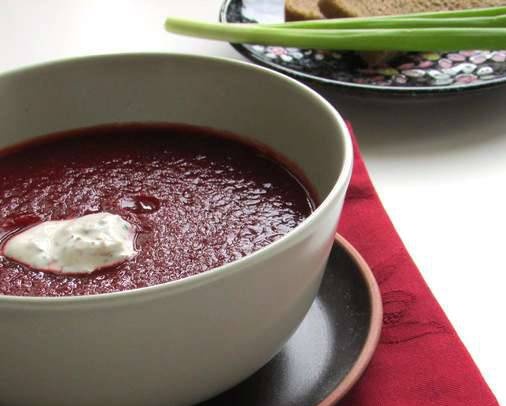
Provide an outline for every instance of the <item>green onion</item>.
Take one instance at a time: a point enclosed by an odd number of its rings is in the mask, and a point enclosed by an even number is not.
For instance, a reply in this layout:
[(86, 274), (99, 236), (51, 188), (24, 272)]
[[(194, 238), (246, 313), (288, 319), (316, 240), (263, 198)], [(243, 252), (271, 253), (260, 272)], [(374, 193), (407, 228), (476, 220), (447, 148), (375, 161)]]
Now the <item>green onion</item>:
[(180, 34), (236, 43), (248, 43), (306, 48), (330, 49), (364, 51), (450, 51), (466, 49), (482, 49), (497, 50), (506, 48), (506, 7), (485, 8), (451, 11), (407, 14), (403, 15), (353, 18), (328, 19), (272, 24), (244, 24), (208, 23), (172, 18), (166, 20), (165, 26), (168, 31)]
[[(165, 23), (165, 28), (171, 32), (191, 36), (237, 43), (246, 43), (304, 48), (330, 49), (364, 51), (450, 51), (468, 49), (480, 49), (497, 50), (506, 48), (506, 28), (449, 28), (445, 27), (433, 28), (405, 28), (337, 29), (293, 28), (288, 29), (257, 24), (249, 24), (209, 23), (173, 18), (168, 18)], [(384, 22), (390, 21), (385, 18)]]
[(409, 28), (415, 29), (428, 28), (506, 28), (506, 15), (499, 16), (468, 18), (422, 18), (418, 17), (402, 18), (392, 18), (388, 19), (382, 18), (374, 18), (370, 19), (364, 18), (348, 18), (325, 20), (312, 20), (293, 23), (277, 24), (258, 24), (257, 27), (274, 28), (288, 28), (292, 29), (296, 28), (305, 29), (386, 29)]
[(419, 19), (423, 18), (430, 19), (464, 19), (503, 16), (506, 15), (506, 6), (498, 7), (471, 9), (452, 11), (428, 12), (399, 15), (381, 16), (350, 18), (344, 18), (328, 19), (300, 21), (270, 24), (261, 24), (266, 27), (289, 28), (337, 28), (345, 21), (353, 21), (352, 25), (355, 23), (361, 23), (372, 22), (382, 20), (415, 19)]

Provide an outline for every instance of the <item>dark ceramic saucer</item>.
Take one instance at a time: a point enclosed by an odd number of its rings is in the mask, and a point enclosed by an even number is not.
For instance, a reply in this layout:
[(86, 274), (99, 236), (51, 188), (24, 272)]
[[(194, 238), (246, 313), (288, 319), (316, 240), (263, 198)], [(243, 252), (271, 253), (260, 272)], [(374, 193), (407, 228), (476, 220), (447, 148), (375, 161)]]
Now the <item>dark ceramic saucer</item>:
[[(506, 83), (506, 51), (490, 51), (476, 50), (446, 53), (404, 53), (381, 67), (368, 68), (355, 52), (331, 52), (308, 49), (288, 48), (269, 46), (232, 44), (234, 48), (244, 56), (254, 62), (281, 72), (319, 88), (326, 87), (349, 91), (396, 95), (435, 95), (482, 89)], [(284, 0), (225, 0), (220, 13), (220, 21), (233, 22), (279, 22), (284, 20)]]
[(379, 338), (382, 320), (382, 308), (380, 294), (374, 278), (368, 266), (353, 247), (341, 237), (337, 235), (318, 296), (302, 324), (283, 349), (272, 361), (243, 383), (213, 399), (200, 404), (199, 406), (228, 406), (232, 405), (251, 406), (333, 406), (351, 387), (361, 375), (373, 354)]

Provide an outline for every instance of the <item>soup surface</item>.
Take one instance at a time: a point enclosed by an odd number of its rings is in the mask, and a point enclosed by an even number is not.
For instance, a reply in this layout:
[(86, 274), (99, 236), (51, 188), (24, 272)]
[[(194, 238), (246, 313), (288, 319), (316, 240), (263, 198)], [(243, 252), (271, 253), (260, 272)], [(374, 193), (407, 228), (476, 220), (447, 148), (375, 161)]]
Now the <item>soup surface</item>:
[(308, 190), (292, 171), (269, 151), (252, 146), (210, 129), (170, 124), (130, 124), (102, 126), (46, 136), (0, 152), (0, 233), (2, 244), (14, 235), (44, 221), (70, 219), (92, 213), (105, 212), (119, 215), (133, 226), (135, 231), (135, 255), (121, 263), (86, 274), (67, 274), (37, 270), (0, 255), (0, 294), (23, 296), (62, 296), (95, 294), (121, 291), (154, 285), (198, 274), (245, 256), (280, 238), (302, 222), (314, 210), (314, 200)]

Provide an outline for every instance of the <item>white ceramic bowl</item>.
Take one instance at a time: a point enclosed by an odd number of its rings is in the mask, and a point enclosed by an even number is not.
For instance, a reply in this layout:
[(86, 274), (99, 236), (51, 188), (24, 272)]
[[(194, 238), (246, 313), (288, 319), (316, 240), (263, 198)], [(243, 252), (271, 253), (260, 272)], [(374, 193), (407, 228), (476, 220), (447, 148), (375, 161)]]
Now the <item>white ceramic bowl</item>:
[(210, 397), (236, 384), (260, 368), (276, 354), (301, 322), (317, 293), (330, 250), (352, 168), (352, 147), (346, 125), (336, 111), (315, 92), (291, 79), (257, 66), (215, 58), (164, 54), (137, 54), (88, 57), (30, 67), (0, 75), (0, 148), (36, 136), (62, 130), (113, 122), (180, 122), (227, 130), (265, 144), (280, 152), (301, 167), (322, 198), (322, 203), (312, 215), (288, 235), (247, 257), (202, 274), (162, 285), (111, 294), (57, 298), (0, 296), (0, 405), (87, 405), (189, 405)]

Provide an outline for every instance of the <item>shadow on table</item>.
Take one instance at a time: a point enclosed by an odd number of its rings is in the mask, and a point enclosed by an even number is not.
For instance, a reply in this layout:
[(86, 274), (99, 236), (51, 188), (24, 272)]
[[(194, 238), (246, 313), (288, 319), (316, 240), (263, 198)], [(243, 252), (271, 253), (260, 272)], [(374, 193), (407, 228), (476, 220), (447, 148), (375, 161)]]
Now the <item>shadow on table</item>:
[(344, 117), (352, 122), (363, 152), (370, 155), (380, 154), (384, 157), (390, 155), (418, 156), (432, 153), (436, 150), (440, 153), (470, 148), (492, 142), (498, 137), (506, 137), (504, 114), (506, 106), (506, 87), (440, 97), (406, 98), (390, 99), (367, 96), (336, 95), (326, 96)]

